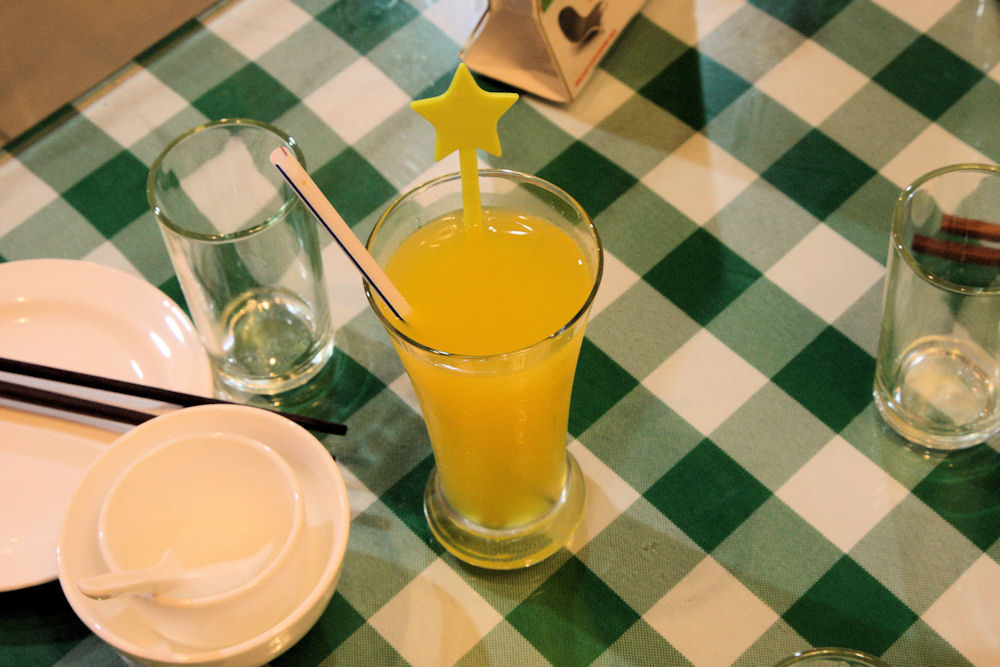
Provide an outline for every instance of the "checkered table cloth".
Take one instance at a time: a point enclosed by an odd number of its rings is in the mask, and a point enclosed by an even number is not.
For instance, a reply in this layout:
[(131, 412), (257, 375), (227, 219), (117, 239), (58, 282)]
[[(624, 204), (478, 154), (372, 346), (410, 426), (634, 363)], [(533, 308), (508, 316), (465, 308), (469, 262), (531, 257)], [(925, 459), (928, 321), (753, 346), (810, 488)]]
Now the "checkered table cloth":
[[(433, 459), (413, 392), (383, 331), (366, 305), (358, 278), (337, 248), (326, 246), (324, 258), (338, 332), (334, 380), (319, 415), (349, 423), (347, 438), (328, 437), (350, 486), (353, 520), (344, 573), (334, 598), (312, 632), (277, 660), (276, 665), (589, 665), (766, 666), (809, 646), (843, 645), (881, 656), (895, 667), (1000, 666), (1000, 454), (986, 446), (947, 459), (922, 457), (881, 423), (871, 398), (890, 210), (898, 191), (915, 177), (945, 163), (1000, 161), (1000, 43), (995, 3), (951, 0), (650, 0), (615, 44), (576, 103), (561, 107), (524, 96), (501, 121), (503, 157), (483, 162), (537, 174), (567, 189), (591, 213), (606, 245), (606, 272), (583, 347), (570, 417), (571, 449), (586, 474), (588, 501), (584, 522), (571, 544), (549, 560), (521, 572), (494, 573), (463, 566), (433, 541), (422, 514), (421, 495)], [(458, 164), (433, 162), (433, 129), (406, 104), (444, 90), (484, 3), (461, 0), (242, 0), (192, 22), (101, 89), (7, 148), (0, 162), (0, 258), (68, 257), (125, 268), (184, 303), (143, 192), (148, 166), (172, 137), (210, 118), (244, 116), (271, 122), (298, 138), (314, 179), (363, 238), (387, 203), (409, 186)], [(85, 630), (54, 584), (0, 595), (0, 664), (106, 664), (118, 654)]]

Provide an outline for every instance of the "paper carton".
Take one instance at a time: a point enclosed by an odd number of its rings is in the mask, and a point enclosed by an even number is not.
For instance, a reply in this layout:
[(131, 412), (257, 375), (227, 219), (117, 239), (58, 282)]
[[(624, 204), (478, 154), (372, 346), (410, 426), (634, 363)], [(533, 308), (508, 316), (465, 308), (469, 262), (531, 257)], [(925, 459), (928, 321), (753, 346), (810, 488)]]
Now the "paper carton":
[(490, 0), (488, 8), (463, 50), (463, 59), (471, 70), (504, 82), (528, 92), (554, 101), (567, 102), (574, 98), (592, 74), (597, 64), (646, 0)]

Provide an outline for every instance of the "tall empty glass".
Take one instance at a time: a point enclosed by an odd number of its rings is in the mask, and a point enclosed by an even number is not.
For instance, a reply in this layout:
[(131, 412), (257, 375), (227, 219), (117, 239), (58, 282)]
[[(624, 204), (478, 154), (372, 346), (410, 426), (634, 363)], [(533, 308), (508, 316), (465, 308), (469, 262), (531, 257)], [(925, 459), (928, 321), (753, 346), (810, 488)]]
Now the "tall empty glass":
[[(368, 299), (387, 330), (417, 393), (431, 440), (436, 466), (424, 490), (424, 510), (433, 534), (453, 555), (486, 568), (505, 569), (529, 565), (551, 555), (571, 537), (583, 513), (584, 493), (582, 473), (567, 449), (567, 426), (573, 378), (589, 312), (602, 273), (602, 248), (590, 218), (568, 195), (542, 179), (509, 171), (483, 170), (479, 176), (484, 219), (475, 225), (463, 220), (462, 184), (457, 174), (436, 179), (402, 196), (381, 216), (367, 244), (414, 310), (405, 323), (394, 317), (369, 288)], [(429, 322), (425, 308), (434, 312)]]
[(902, 192), (894, 208), (884, 300), (881, 336), (877, 358), (874, 395), (877, 407), (888, 424), (909, 441), (934, 450), (958, 450), (995, 438), (1000, 432), (1000, 222), (1000, 166), (963, 164), (940, 168), (920, 178)]
[(147, 195), (161, 231), (191, 315), (223, 387), (241, 393), (276, 395), (295, 388), (310, 380), (332, 355), (333, 338), (315, 220), (269, 162), (270, 151), (282, 145), (294, 151), (300, 162), (305, 162), (294, 140), (272, 126), (253, 120), (229, 119), (198, 126), (174, 140), (153, 163), (147, 185)]

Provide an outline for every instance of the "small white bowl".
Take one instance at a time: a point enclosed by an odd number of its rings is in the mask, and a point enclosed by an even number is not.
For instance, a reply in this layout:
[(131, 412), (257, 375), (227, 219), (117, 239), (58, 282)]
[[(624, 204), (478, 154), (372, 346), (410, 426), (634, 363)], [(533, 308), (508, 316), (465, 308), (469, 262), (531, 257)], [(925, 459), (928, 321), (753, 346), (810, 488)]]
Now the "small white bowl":
[(264, 550), (269, 550), (261, 568), (230, 590), (132, 595), (126, 598), (152, 627), (166, 637), (196, 647), (216, 647), (244, 641), (267, 629), (289, 612), (295, 601), (294, 579), (301, 563), (304, 509), (297, 479), (288, 463), (267, 446), (249, 437), (217, 432), (180, 437), (152, 448), (128, 467), (115, 482), (104, 501), (98, 521), (100, 549), (105, 562), (111, 572), (146, 569), (155, 566), (169, 549), (190, 570), (218, 563), (245, 561)]
[[(57, 556), (60, 585), (74, 612), (89, 629), (123, 655), (129, 663), (151, 666), (185, 665), (189, 666), (239, 667), (266, 664), (295, 644), (316, 622), (333, 597), (343, 566), (349, 536), (350, 516), (346, 485), (334, 459), (322, 444), (305, 429), (274, 413), (246, 406), (210, 405), (179, 410), (156, 418), (125, 433), (92, 463), (72, 496), (59, 533)], [(298, 592), (293, 609), (269, 628), (242, 642), (214, 647), (194, 647), (164, 637), (141, 618), (134, 606), (121, 598), (97, 600), (88, 597), (78, 590), (79, 580), (107, 572), (99, 544), (97, 523), (104, 500), (120, 475), (143, 454), (166, 441), (211, 431), (253, 438), (269, 446), (291, 466), (299, 482), (305, 506), (305, 525), (303, 538), (306, 556), (292, 587)]]

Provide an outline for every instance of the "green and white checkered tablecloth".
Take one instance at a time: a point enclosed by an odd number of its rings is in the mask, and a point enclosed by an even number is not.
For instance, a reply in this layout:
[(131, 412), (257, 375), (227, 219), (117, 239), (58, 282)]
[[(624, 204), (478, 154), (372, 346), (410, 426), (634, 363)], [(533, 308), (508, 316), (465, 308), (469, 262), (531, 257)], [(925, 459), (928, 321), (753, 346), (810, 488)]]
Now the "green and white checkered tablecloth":
[[(524, 96), (500, 122), (504, 156), (484, 162), (538, 174), (570, 191), (592, 215), (607, 247), (606, 272), (582, 352), (570, 418), (571, 448), (586, 474), (588, 502), (584, 523), (567, 549), (524, 572), (491, 573), (461, 565), (434, 542), (422, 516), (421, 493), (433, 459), (412, 391), (387, 338), (365, 303), (358, 278), (335, 246), (323, 251), (338, 332), (334, 382), (313, 413), (350, 424), (347, 438), (327, 437), (350, 485), (353, 518), (345, 570), (333, 600), (314, 629), (279, 659), (276, 665), (588, 665), (767, 666), (807, 646), (846, 645), (881, 656), (894, 667), (1000, 666), (1000, 453), (987, 446), (948, 458), (927, 458), (906, 447), (880, 421), (871, 399), (890, 211), (897, 192), (918, 175), (949, 162), (1000, 162), (1000, 26), (992, 0), (649, 0), (602, 62), (578, 101), (563, 107)], [(183, 301), (143, 191), (148, 166), (172, 137), (209, 118), (244, 116), (271, 122), (297, 137), (315, 180), (362, 237), (392, 197), (431, 174), (456, 169), (458, 156), (433, 164), (433, 129), (406, 105), (445, 89), (484, 3), (464, 0), (240, 0), (186, 26), (100, 90), (0, 152), (0, 260), (67, 256), (124, 268)], [(55, 583), (0, 595), (0, 665), (106, 664), (117, 655), (76, 620)]]

